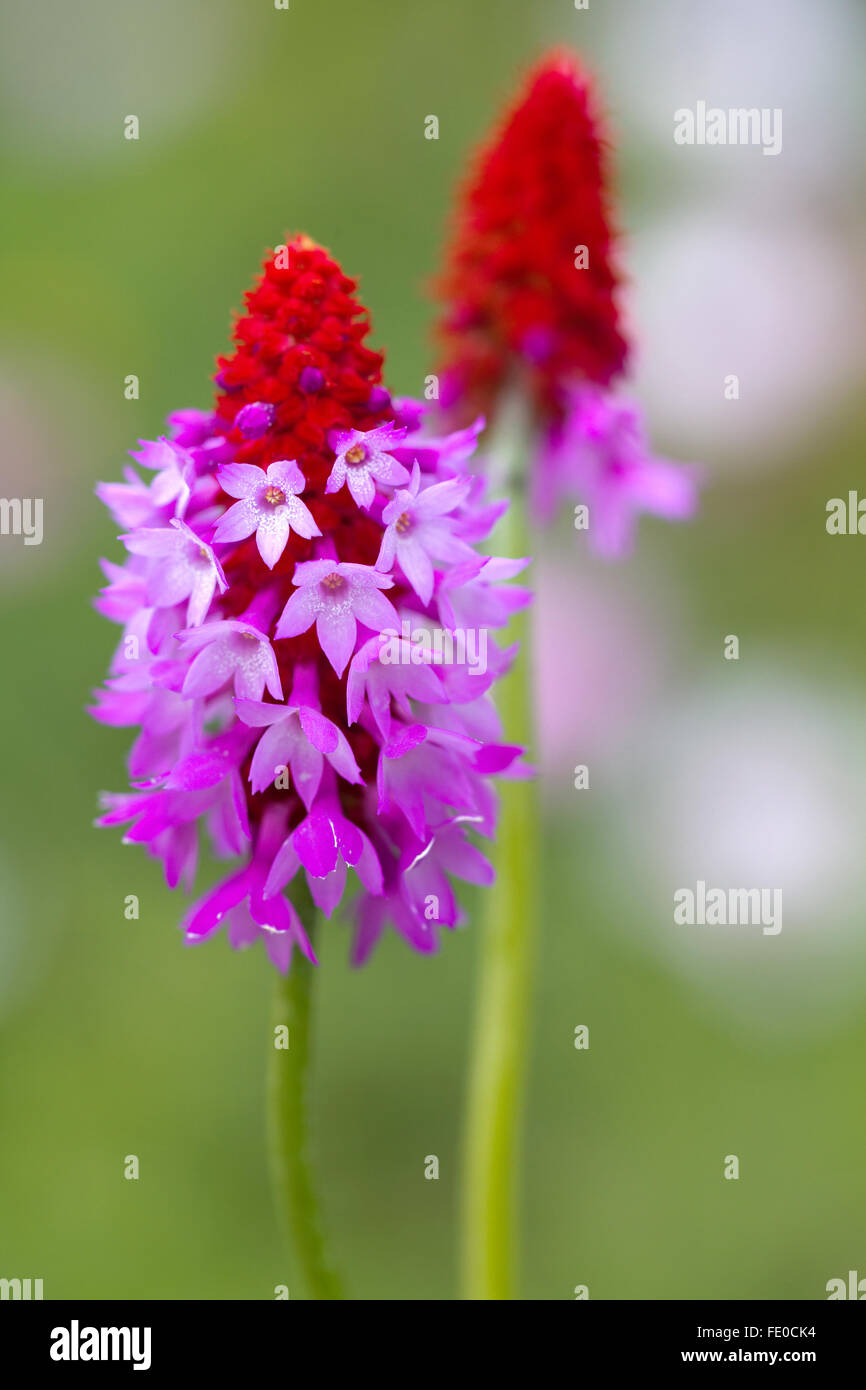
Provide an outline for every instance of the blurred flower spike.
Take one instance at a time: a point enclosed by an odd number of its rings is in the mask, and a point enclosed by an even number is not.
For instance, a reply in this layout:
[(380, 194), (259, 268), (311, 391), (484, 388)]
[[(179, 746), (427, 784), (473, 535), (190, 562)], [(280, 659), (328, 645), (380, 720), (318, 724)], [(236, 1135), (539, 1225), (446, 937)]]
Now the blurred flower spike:
[(568, 53), (557, 52), (541, 60), (495, 134), (480, 151), (460, 197), (453, 237), (436, 293), (445, 308), (437, 328), (441, 349), (440, 402), (450, 423), (464, 423), (482, 411), (494, 425), (508, 394), (518, 392), (531, 416), (535, 434), (527, 486), (536, 520), (549, 522), (563, 498), (588, 507), (588, 537), (594, 551), (616, 557), (631, 549), (637, 515), (647, 511), (674, 521), (691, 518), (697, 505), (696, 470), (652, 457), (638, 410), (616, 391), (630, 357), (617, 306), (618, 275), (608, 199), (605, 147), (588, 77)]
[[(493, 835), (497, 810), (492, 774), (521, 775), (520, 748), (505, 745), (489, 690), (515, 656), (490, 641), (484, 672), (462, 659), (430, 661), (431, 633), (502, 628), (530, 594), (509, 582), (524, 565), (478, 552), (502, 509), (485, 501), (485, 483), (465, 471), (483, 422), (449, 437), (426, 434), (420, 403), (392, 398), (381, 382), (383, 356), (366, 345), (370, 324), (349, 280), (326, 251), (302, 236), (271, 252), (235, 326), (233, 352), (219, 360), (214, 411), (183, 410), (170, 417), (166, 436), (141, 443), (123, 483), (100, 484), (97, 492), (122, 530), (127, 561), (103, 564), (108, 581), (95, 605), (124, 632), (92, 713), (105, 724), (137, 729), (129, 761), (130, 791), (106, 795), (100, 825), (127, 825), (126, 837), (162, 860), (169, 885), (193, 887), (201, 830), (219, 858), (236, 861), (229, 874), (191, 908), (183, 924), (187, 942), (201, 942), (224, 924), (235, 948), (261, 939), (277, 969), (287, 972), (294, 947), (315, 959), (291, 890), (304, 878), (315, 905), (329, 917), (341, 902), (353, 870), (354, 961), (363, 962), (388, 922), (419, 952), (436, 949), (438, 930), (463, 920), (451, 877), (487, 885), (494, 872), (472, 837)], [(410, 659), (399, 664), (380, 660), (386, 633), (409, 632)]]

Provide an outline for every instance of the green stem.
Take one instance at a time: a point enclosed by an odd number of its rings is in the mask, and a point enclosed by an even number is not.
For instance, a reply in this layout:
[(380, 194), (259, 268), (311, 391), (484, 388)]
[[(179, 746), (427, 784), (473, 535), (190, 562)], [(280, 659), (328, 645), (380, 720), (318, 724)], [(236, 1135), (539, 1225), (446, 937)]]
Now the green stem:
[[(313, 1300), (337, 1300), (343, 1298), (340, 1282), (327, 1257), (309, 1147), (309, 1104), (311, 987), (316, 968), (299, 952), (294, 950), (289, 976), (277, 975), (267, 1079), (270, 1166), (277, 1205), (291, 1240), (310, 1295)], [(315, 908), (297, 903), (312, 942)], [(286, 1037), (281, 1028), (288, 1029), (288, 1047), (275, 1045)]]
[[(497, 837), (492, 856), (497, 877), (485, 895), (480, 947), (479, 979), (469, 1079), (464, 1154), (461, 1268), (463, 1298), (475, 1300), (507, 1300), (514, 1297), (516, 1254), (516, 1209), (524, 1079), (528, 1047), (535, 927), (537, 914), (538, 820), (533, 782), (503, 780)], [(522, 641), (518, 660), (497, 689), (497, 701), (508, 740), (532, 746), (532, 707), (527, 615), (518, 613), (510, 634)], [(517, 557), (529, 554), (524, 505), (515, 500), (496, 533), (496, 553)], [(515, 474), (509, 463), (527, 439), (525, 421), (506, 410), (500, 428), (508, 441), (490, 450), (500, 469), (500, 485)]]

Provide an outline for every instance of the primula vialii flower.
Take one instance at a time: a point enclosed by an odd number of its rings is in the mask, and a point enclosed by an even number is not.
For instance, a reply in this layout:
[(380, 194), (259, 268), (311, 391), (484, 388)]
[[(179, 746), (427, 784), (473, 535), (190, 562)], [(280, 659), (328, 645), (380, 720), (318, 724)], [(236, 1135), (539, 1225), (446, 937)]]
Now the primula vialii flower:
[[(509, 770), (522, 751), (504, 744), (489, 689), (514, 656), (487, 642), (487, 628), (504, 626), (529, 595), (503, 583), (523, 566), (478, 553), (502, 508), (484, 502), (484, 484), (465, 473), (481, 424), (438, 438), (423, 432), (421, 404), (393, 399), (381, 383), (382, 357), (364, 344), (370, 325), (349, 281), (325, 251), (301, 237), (270, 255), (234, 329), (234, 352), (219, 361), (215, 409), (171, 415), (168, 436), (142, 444), (135, 457), (152, 478), (127, 468), (125, 482), (97, 489), (123, 531), (126, 565), (104, 564), (109, 582), (96, 606), (124, 629), (106, 686), (96, 695), (95, 718), (139, 730), (130, 758), (131, 791), (106, 796), (102, 825), (128, 824), (127, 837), (163, 860), (169, 885), (193, 886), (201, 826), (217, 855), (240, 863), (193, 907), (183, 924), (188, 942), (202, 941), (225, 921), (232, 946), (263, 940), (274, 965), (287, 972), (294, 945), (314, 959), (305, 928), (286, 890), (302, 874), (317, 906), (329, 915), (342, 900), (350, 868), (357, 877), (354, 959), (363, 960), (388, 921), (419, 951), (435, 950), (438, 926), (454, 926), (462, 916), (448, 875), (483, 884), (493, 873), (470, 834), (492, 835), (496, 806), (490, 775)], [(464, 643), (440, 645), (448, 661), (431, 658), (430, 630), (450, 636), (458, 624)], [(483, 666), (465, 653), (487, 652)]]
[(606, 191), (604, 148), (589, 81), (569, 54), (556, 53), (542, 61), (529, 77), (524, 91), (479, 156), (461, 197), (452, 245), (438, 288), (446, 309), (438, 329), (442, 348), (441, 403), (452, 424), (470, 420), (480, 410), (493, 420), (507, 392), (523, 393), (539, 433), (528, 484), (537, 517), (548, 521), (563, 496), (579, 501), (589, 508), (589, 541), (598, 552), (615, 556), (629, 549), (637, 514), (645, 510), (676, 521), (691, 517), (697, 504), (694, 471), (651, 456), (637, 410), (613, 392), (630, 355), (616, 303), (618, 280)]

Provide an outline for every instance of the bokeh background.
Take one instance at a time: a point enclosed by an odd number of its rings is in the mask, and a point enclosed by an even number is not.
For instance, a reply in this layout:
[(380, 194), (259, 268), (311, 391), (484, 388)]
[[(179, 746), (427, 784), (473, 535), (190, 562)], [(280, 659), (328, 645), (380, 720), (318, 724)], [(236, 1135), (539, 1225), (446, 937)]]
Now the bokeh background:
[[(635, 557), (617, 568), (591, 561), (566, 522), (537, 569), (545, 894), (530, 1075), (521, 1289), (529, 1299), (567, 1299), (584, 1283), (593, 1299), (824, 1298), (827, 1279), (866, 1268), (866, 600), (866, 538), (826, 534), (826, 500), (866, 485), (862, 397), (863, 171), (856, 136), (863, 113), (864, 8), (853, 0), (608, 0), (579, 12), (568, 0), (296, 1), (283, 13), (266, 0), (15, 0), (4, 5), (0, 63), (4, 213), (0, 286), (1, 495), (45, 498), (44, 544), (0, 538), (3, 677), (0, 681), (0, 1276), (43, 1277), (46, 1298), (268, 1299), (279, 1282), (302, 1294), (273, 1223), (263, 1148), (263, 1077), (271, 980), (263, 952), (234, 955), (222, 939), (184, 951), (176, 929), (183, 906), (141, 851), (92, 826), (99, 789), (122, 787), (127, 734), (90, 724), (83, 706), (105, 670), (116, 632), (90, 609), (101, 553), (119, 558), (114, 526), (92, 496), (97, 479), (115, 478), (138, 436), (153, 437), (171, 408), (209, 404), (212, 363), (265, 247), (298, 228), (325, 242), (360, 281), (395, 390), (419, 394), (432, 367), (425, 281), (434, 270), (455, 178), (520, 73), (551, 42), (576, 46), (597, 69), (615, 145), (639, 389), (660, 450), (705, 464), (707, 484), (700, 520), (682, 529), (646, 521)], [(348, 969), (346, 926), (328, 928), (318, 986), (317, 1143), (330, 1222), (355, 1295), (367, 1299), (453, 1298), (460, 1117), (477, 940), (471, 921), (428, 960), (389, 938), (362, 973)], [(672, 890), (697, 880), (784, 888), (783, 933), (673, 928)], [(673, 145), (673, 110), (696, 103), (783, 108), (783, 153)], [(725, 635), (739, 635), (740, 661), (722, 660)], [(740, 1181), (723, 1180), (724, 1155), (739, 1155)], [(140, 400), (123, 399), (125, 374), (140, 375)], [(573, 790), (576, 764), (589, 764), (590, 790)], [(724, 399), (725, 374), (740, 375), (740, 400)], [(123, 1179), (125, 1155), (139, 1155), (140, 1181)], [(140, 141), (123, 139), (125, 115), (140, 117)], [(140, 895), (140, 921), (123, 918), (128, 893)], [(425, 1155), (439, 1155), (440, 1180), (424, 1180)], [(590, 1026), (590, 1050), (573, 1047), (577, 1024)], [(439, 141), (423, 138), (428, 113), (440, 118)]]

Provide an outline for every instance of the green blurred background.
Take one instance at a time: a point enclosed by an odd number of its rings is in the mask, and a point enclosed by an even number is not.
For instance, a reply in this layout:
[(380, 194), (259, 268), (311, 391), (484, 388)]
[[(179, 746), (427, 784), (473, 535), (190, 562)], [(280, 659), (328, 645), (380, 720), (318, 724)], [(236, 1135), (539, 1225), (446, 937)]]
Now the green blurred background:
[[(273, 1224), (263, 1145), (263, 1071), (269, 1036), (270, 971), (261, 950), (235, 955), (222, 939), (185, 951), (175, 930), (184, 906), (142, 852), (91, 826), (99, 790), (122, 788), (128, 735), (91, 724), (83, 707), (105, 670), (116, 632), (89, 608), (102, 553), (119, 559), (114, 527), (91, 494), (175, 408), (209, 404), (212, 363), (266, 246), (301, 228), (326, 244), (360, 282), (395, 391), (420, 395), (431, 361), (425, 281), (435, 268), (454, 180), (522, 70), (551, 42), (578, 46), (598, 70), (612, 124), (642, 350), (638, 378), (660, 448), (706, 462), (707, 486), (700, 520), (687, 529), (645, 523), (635, 557), (616, 569), (592, 563), (566, 525), (545, 547), (538, 660), (546, 856), (523, 1198), (522, 1294), (564, 1300), (585, 1283), (592, 1298), (823, 1298), (827, 1279), (866, 1268), (866, 928), (862, 847), (866, 822), (864, 538), (826, 535), (825, 502), (863, 484), (862, 358), (854, 313), (862, 277), (862, 166), (855, 163), (853, 87), (862, 61), (862, 11), (854, 4), (592, 3), (501, 0), (294, 0), (286, 13), (261, 0), (84, 0), (4, 6), (0, 104), (4, 198), (0, 313), (5, 495), (45, 498), (45, 543), (0, 539), (4, 673), (0, 688), (0, 1126), (0, 1277), (43, 1277), (46, 1298), (270, 1299), (277, 1283), (304, 1294)], [(387, 938), (363, 972), (347, 967), (348, 929), (336, 920), (324, 934), (316, 1060), (317, 1144), (329, 1220), (355, 1296), (368, 1300), (454, 1297), (460, 1118), (477, 941), (471, 920), (428, 960)], [(723, 883), (785, 884), (785, 927), (780, 936), (689, 934), (671, 925), (672, 889), (715, 875)], [(784, 152), (677, 150), (669, 135), (675, 107), (727, 99), (785, 109)], [(723, 401), (721, 371), (741, 372), (741, 401)], [(725, 634), (740, 636), (740, 662), (722, 661)], [(591, 790), (572, 789), (575, 764), (590, 764)], [(740, 1181), (722, 1179), (725, 1155), (739, 1155)], [(125, 115), (139, 115), (141, 140), (123, 139)], [(124, 400), (126, 374), (141, 377), (141, 399)], [(140, 1180), (123, 1179), (125, 1155), (140, 1157)], [(123, 918), (128, 893), (140, 895), (140, 921)], [(576, 1025), (590, 1026), (590, 1050), (574, 1050)], [(427, 1154), (440, 1157), (439, 1181), (424, 1180)], [(426, 115), (439, 116), (439, 141), (423, 138)]]

